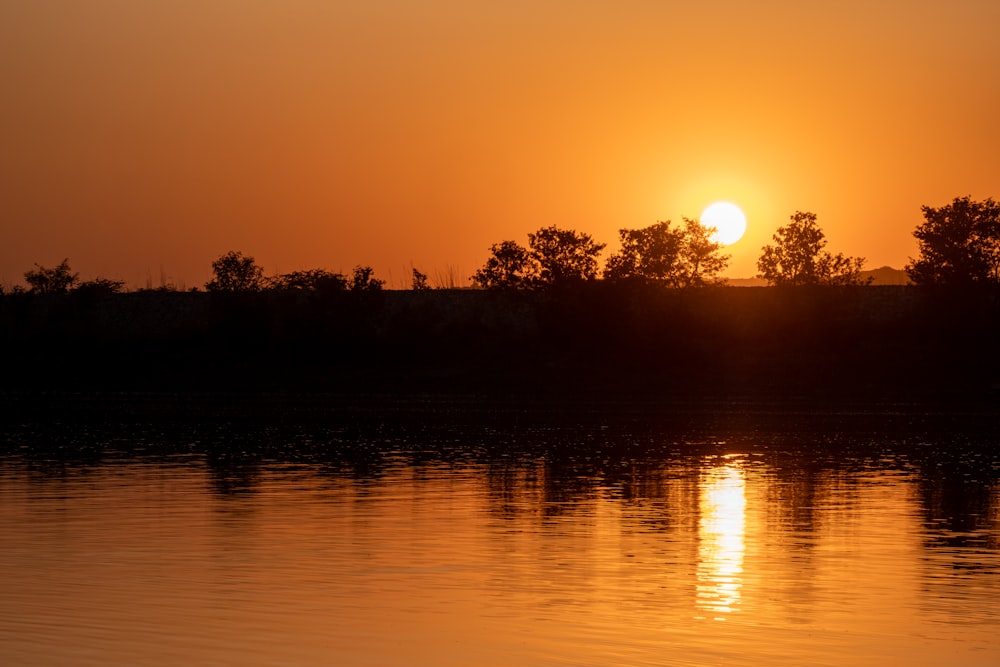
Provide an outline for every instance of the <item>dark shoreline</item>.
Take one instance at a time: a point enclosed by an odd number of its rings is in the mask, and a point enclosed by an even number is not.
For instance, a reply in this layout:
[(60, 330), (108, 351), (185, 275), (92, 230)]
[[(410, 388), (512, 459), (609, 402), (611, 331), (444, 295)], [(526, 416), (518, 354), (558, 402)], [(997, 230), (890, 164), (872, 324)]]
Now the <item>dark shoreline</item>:
[(0, 390), (10, 397), (84, 395), (337, 396), (374, 405), (408, 397), (468, 397), (475, 400), (598, 404), (650, 400), (661, 403), (779, 404), (972, 406), (991, 411), (1000, 401), (1000, 294), (929, 291), (910, 286), (831, 288), (717, 288), (669, 290), (595, 284), (560, 292), (491, 292), (471, 290), (226, 294), (153, 292), (98, 296), (14, 294), (0, 297), (0, 331), (6, 352)]

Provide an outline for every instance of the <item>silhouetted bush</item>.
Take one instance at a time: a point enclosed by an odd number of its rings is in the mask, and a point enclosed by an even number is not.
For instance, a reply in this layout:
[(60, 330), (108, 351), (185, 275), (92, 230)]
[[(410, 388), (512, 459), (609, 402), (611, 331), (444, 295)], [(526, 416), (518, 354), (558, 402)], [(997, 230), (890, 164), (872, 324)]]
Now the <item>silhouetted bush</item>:
[(253, 257), (244, 255), (238, 251), (231, 251), (217, 258), (212, 264), (214, 278), (205, 285), (206, 289), (210, 291), (231, 292), (238, 292), (259, 291), (265, 284), (262, 268), (257, 265)]
[(102, 278), (100, 277), (90, 281), (84, 281), (74, 288), (73, 293), (80, 295), (84, 295), (90, 297), (103, 296), (120, 293), (124, 289), (125, 281)]
[(70, 291), (78, 282), (78, 273), (72, 273), (66, 258), (55, 268), (46, 268), (35, 263), (36, 269), (25, 272), (24, 277), (30, 288), (31, 292), (38, 294), (61, 294)]
[(374, 270), (369, 266), (358, 266), (354, 267), (352, 277), (350, 281), (350, 290), (357, 292), (369, 292), (382, 290), (386, 281), (374, 278)]
[(428, 276), (424, 273), (415, 268), (412, 268), (411, 273), (411, 289), (416, 290), (423, 290), (430, 289), (430, 286), (428, 282)]
[(322, 269), (311, 269), (313, 270), (298, 271), (274, 276), (267, 281), (267, 288), (281, 290), (341, 291), (347, 289), (348, 281), (341, 273), (335, 273)]

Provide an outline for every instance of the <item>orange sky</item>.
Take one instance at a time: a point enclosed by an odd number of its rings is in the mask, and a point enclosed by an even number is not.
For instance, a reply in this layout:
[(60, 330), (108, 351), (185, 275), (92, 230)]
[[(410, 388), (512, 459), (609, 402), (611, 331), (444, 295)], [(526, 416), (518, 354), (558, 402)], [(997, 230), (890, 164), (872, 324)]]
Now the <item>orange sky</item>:
[(727, 199), (744, 207), (750, 229), (732, 249), (731, 277), (752, 276), (762, 246), (795, 209), (815, 211), (832, 251), (867, 257), (866, 268), (903, 265), (916, 250), (912, 237), (923, 204), (942, 205), (957, 196), (1000, 197), (1000, 54), (995, 47), (1000, 3), (984, 0), (805, 3), (791, 0), (676, 2), (660, 0), (505, 0), (372, 0), (364, 2), (321, 0), (0, 0), (0, 284), (17, 283), (34, 262), (52, 266), (66, 256), (83, 277), (120, 277), (136, 287), (166, 279), (191, 288), (208, 280), (211, 260), (232, 248), (253, 255), (268, 273), (318, 267), (347, 272), (354, 264), (369, 264), (393, 286), (404, 287), (411, 264), (434, 277), (455, 270), (464, 279), (485, 261), (490, 244), (554, 224), (590, 233), (617, 251), (617, 230), (698, 215), (712, 200)]

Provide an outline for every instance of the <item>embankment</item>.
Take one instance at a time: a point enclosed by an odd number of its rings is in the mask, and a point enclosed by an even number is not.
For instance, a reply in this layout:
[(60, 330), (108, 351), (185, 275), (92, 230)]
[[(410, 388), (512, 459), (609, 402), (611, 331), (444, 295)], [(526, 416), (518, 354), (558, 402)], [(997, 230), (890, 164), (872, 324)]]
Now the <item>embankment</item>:
[(1000, 308), (997, 293), (935, 292), (908, 286), (779, 289), (722, 287), (693, 290), (628, 289), (599, 283), (568, 291), (499, 293), (473, 290), (230, 294), (147, 292), (100, 296), (72, 294), (60, 296), (17, 294), (0, 297), (0, 333), (5, 355), (0, 392), (80, 391), (205, 391), (541, 394), (627, 395), (631, 393), (699, 397), (796, 397), (862, 400), (993, 400), (1000, 377)]

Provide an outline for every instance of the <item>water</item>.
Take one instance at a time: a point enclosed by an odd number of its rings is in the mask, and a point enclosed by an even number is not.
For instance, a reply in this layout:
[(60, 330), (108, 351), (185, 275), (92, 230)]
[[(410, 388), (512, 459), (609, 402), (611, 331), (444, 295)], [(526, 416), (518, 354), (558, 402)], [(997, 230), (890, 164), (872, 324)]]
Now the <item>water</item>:
[[(806, 419), (760, 413), (679, 426), (676, 416), (647, 428), (644, 415), (589, 416), (567, 426), (566, 415), (509, 410), (485, 419), (445, 409), (429, 421), (412, 417), (394, 421), (383, 414), (303, 425), (238, 422), (173, 424), (56, 424), (7, 427), (0, 474), (0, 664), (9, 665), (869, 665), (1000, 664), (1000, 454), (991, 432), (976, 428), (974, 437), (897, 414), (859, 420), (843, 414)], [(843, 431), (829, 431), (830, 420), (846, 425)]]

